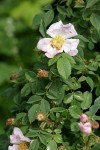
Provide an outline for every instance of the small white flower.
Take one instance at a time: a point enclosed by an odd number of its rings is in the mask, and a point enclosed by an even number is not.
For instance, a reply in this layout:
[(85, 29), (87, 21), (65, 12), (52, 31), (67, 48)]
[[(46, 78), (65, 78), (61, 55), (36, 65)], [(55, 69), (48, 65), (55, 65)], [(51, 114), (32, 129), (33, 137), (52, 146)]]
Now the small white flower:
[(12, 136), (11, 134), (10, 137), (10, 143), (15, 145), (11, 146), (10, 147), (9, 145), (8, 150), (19, 150), (19, 145), (24, 142), (28, 143), (26, 142), (30, 143), (31, 141), (29, 138), (25, 137), (20, 129), (16, 127), (14, 127), (13, 132)]
[(37, 45), (37, 48), (45, 52), (45, 55), (49, 58), (53, 58), (55, 55), (64, 51), (65, 52), (72, 56), (75, 56), (78, 52), (77, 47), (79, 43), (79, 39), (71, 39), (69, 38), (73, 37), (77, 35), (77, 33), (74, 27), (71, 23), (65, 25), (61, 22), (63, 21), (59, 21), (59, 22), (52, 24), (47, 31), (47, 34), (51, 36), (53, 38), (46, 38), (40, 39)]

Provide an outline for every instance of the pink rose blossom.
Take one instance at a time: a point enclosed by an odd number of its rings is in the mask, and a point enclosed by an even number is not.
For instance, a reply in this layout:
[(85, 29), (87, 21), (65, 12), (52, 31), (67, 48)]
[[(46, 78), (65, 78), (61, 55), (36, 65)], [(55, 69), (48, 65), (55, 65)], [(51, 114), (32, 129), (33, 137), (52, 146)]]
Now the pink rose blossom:
[(29, 138), (25, 137), (20, 129), (16, 127), (14, 127), (13, 132), (12, 136), (11, 134), (10, 137), (10, 143), (14, 145), (13, 146), (9, 146), (8, 149), (9, 150), (19, 150), (18, 145), (23, 141), (29, 142), (30, 144), (31, 140)]
[(64, 51), (65, 52), (72, 56), (75, 56), (78, 52), (77, 47), (79, 43), (79, 39), (71, 39), (71, 37), (73, 37), (77, 35), (77, 33), (74, 27), (71, 23), (65, 25), (61, 22), (63, 21), (58, 21), (60, 22), (57, 22), (51, 25), (47, 31), (47, 34), (52, 37), (50, 38), (46, 38), (40, 39), (37, 45), (37, 48), (43, 51), (48, 58), (53, 58), (56, 54), (61, 53)]
[(83, 123), (87, 121), (88, 120), (88, 116), (86, 114), (82, 114), (80, 117), (80, 122), (84, 122)]
[(79, 124), (78, 122), (78, 125), (82, 133), (83, 132), (85, 134), (90, 134), (92, 131), (91, 127), (91, 123), (89, 122), (84, 123), (80, 122)]

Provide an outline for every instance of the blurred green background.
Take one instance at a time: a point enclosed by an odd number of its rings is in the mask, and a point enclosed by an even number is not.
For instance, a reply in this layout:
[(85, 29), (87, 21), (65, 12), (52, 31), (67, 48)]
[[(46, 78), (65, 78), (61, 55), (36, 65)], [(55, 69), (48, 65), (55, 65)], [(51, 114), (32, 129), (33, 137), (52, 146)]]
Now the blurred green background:
[(52, 0), (0, 0), (0, 134), (4, 132), (3, 130), (7, 118), (11, 117), (10, 111), (10, 107), (13, 102), (11, 98), (7, 98), (7, 96), (10, 96), (4, 94), (5, 89), (10, 86), (10, 79), (9, 79), (12, 73), (17, 71), (21, 68), (27, 68), (32, 67), (32, 65), (36, 60), (37, 55), (36, 54), (33, 50), (36, 45), (37, 41), (38, 32), (35, 32), (33, 28), (32, 27), (32, 21), (35, 15), (39, 13), (42, 13), (42, 7), (46, 5), (47, 4), (52, 2)]

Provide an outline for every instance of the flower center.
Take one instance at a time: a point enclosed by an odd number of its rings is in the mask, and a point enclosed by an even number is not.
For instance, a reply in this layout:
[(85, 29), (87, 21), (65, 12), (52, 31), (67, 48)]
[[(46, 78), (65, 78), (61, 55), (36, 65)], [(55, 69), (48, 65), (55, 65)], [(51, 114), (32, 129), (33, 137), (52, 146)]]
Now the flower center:
[(51, 46), (52, 48), (56, 48), (56, 50), (61, 50), (62, 47), (64, 43), (65, 39), (61, 36), (54, 36), (56, 37), (52, 38), (50, 42), (51, 42)]
[(23, 141), (19, 144), (19, 150), (29, 150), (29, 144), (27, 142)]

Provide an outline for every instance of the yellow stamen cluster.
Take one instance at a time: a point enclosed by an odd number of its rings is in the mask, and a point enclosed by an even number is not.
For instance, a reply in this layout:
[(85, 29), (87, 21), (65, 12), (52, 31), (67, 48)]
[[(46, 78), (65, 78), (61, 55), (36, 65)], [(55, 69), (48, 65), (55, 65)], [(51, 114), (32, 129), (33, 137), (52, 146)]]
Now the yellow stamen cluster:
[(51, 46), (52, 48), (56, 48), (56, 50), (61, 50), (62, 47), (65, 41), (65, 39), (61, 36), (54, 36), (56, 37), (52, 38), (50, 42), (51, 42)]
[(28, 143), (24, 141), (22, 141), (19, 145), (19, 150), (29, 150), (29, 143)]

